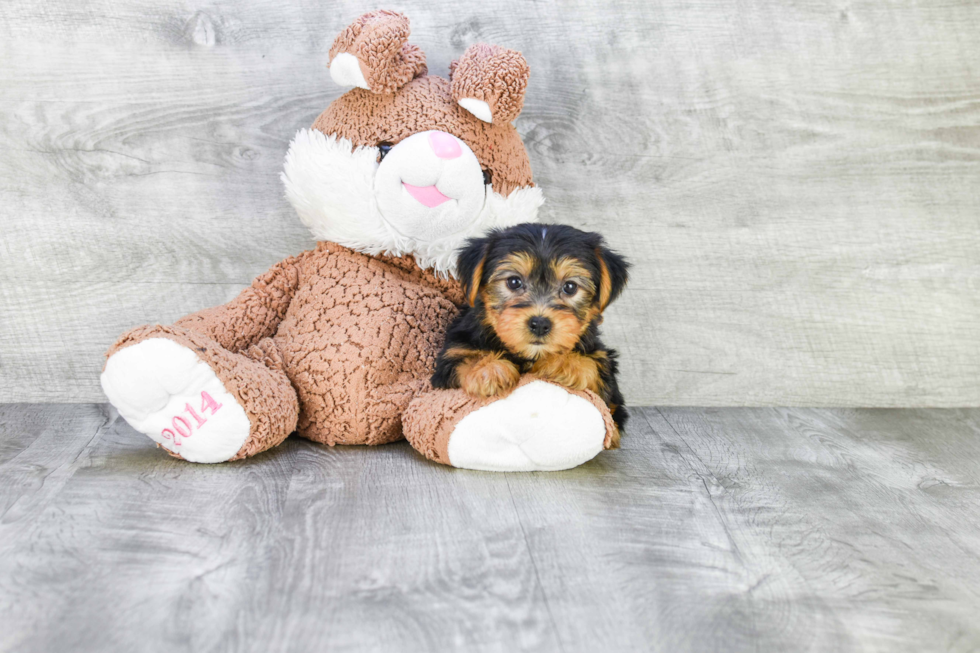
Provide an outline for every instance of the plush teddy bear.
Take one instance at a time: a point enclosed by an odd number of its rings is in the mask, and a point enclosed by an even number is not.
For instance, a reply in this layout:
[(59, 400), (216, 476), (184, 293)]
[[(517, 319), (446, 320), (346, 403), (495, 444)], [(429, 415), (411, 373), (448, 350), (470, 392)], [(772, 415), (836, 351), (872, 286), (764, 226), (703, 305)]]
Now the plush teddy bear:
[(276, 264), (229, 303), (189, 315), (168, 326), (142, 326), (126, 333), (110, 348), (101, 378), (105, 394), (126, 420), (173, 455), (189, 461), (212, 463), (240, 459), (276, 446), (292, 432), (324, 444), (382, 444), (404, 437), (427, 458), (458, 467), (503, 471), (554, 470), (580, 465), (609, 445), (613, 430), (608, 410), (598, 397), (527, 376), (508, 396), (480, 400), (457, 390), (432, 390), (429, 380), (446, 328), (465, 298), (453, 275), (456, 252), (466, 240), (493, 228), (534, 220), (543, 198), (533, 183), (527, 153), (512, 122), (522, 109), (529, 69), (521, 54), (494, 45), (473, 45), (451, 66), (449, 80), (427, 74), (424, 52), (410, 43), (408, 18), (389, 10), (363, 14), (337, 37), (330, 51), (329, 73), (336, 83), (353, 88), (326, 108), (309, 130), (300, 130), (290, 145), (282, 175), (288, 199), (318, 242), (316, 248)]

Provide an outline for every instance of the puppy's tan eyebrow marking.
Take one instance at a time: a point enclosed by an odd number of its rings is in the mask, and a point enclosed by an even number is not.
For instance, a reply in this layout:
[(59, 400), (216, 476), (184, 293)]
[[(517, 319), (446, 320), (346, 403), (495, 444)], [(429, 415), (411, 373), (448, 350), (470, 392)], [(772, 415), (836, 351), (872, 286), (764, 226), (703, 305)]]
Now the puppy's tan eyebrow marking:
[(536, 261), (533, 256), (525, 252), (516, 252), (505, 257), (500, 263), (494, 272), (492, 279), (498, 281), (511, 274), (516, 274), (528, 278), (532, 273), (536, 265)]
[(589, 292), (594, 292), (594, 284), (590, 272), (580, 260), (567, 256), (551, 262), (551, 267), (556, 279), (560, 281), (573, 279), (578, 282), (581, 287)]

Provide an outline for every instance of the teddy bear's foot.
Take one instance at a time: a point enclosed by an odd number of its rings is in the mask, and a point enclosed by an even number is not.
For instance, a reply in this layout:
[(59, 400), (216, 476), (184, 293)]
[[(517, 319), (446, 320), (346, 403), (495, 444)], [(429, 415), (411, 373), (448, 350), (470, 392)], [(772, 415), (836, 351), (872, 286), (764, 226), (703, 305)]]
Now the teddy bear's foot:
[(456, 426), (447, 443), (447, 453), (452, 466), (489, 471), (547, 471), (573, 468), (591, 459), (603, 449), (606, 429), (601, 412), (588, 401), (558, 386), (542, 381), (536, 381), (519, 388), (505, 398), (483, 407), (463, 418)]
[(101, 380), (103, 388), (110, 401), (133, 427), (151, 438), (172, 455), (194, 462), (211, 463), (239, 459), (259, 453), (279, 444), (296, 428), (299, 411), (297, 394), (282, 369), (282, 357), (272, 339), (262, 339), (241, 353), (229, 351), (206, 336), (181, 326), (146, 325), (126, 332), (110, 349)]
[(524, 379), (514, 391), (502, 398), (483, 400), (471, 397), (460, 390), (436, 391), (414, 401), (405, 417), (405, 435), (412, 445), (430, 459), (457, 467), (488, 471), (554, 471), (575, 467), (591, 459), (610, 444), (615, 428), (608, 410), (596, 396), (587, 392), (575, 392), (533, 377)]
[(110, 401), (133, 428), (146, 435), (169, 451), (189, 461), (207, 463), (223, 462), (235, 456), (249, 437), (251, 426), (245, 411), (232, 394), (228, 392), (213, 370), (190, 349), (166, 338), (150, 338), (116, 352), (108, 360), (101, 376), (102, 387)]

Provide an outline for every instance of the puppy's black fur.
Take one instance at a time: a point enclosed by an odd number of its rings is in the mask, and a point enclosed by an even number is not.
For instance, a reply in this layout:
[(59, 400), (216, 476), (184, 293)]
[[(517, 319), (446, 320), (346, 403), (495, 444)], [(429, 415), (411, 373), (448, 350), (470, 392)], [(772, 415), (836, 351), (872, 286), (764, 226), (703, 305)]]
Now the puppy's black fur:
[[(485, 237), (470, 240), (460, 254), (457, 268), (468, 302), (447, 330), (445, 345), (438, 358), (431, 384), (438, 389), (463, 387), (475, 361), (486, 360), (508, 373), (504, 384), (474, 382), (482, 394), (491, 396), (517, 381), (515, 375), (548, 369), (548, 361), (564, 360), (562, 371), (571, 370), (571, 377), (592, 379), (579, 385), (597, 392), (610, 408), (616, 426), (622, 431), (628, 417), (617, 382), (617, 352), (604, 346), (598, 333), (604, 308), (619, 296), (628, 281), (628, 262), (607, 248), (600, 234), (584, 232), (566, 225), (521, 224), (507, 229), (493, 231)], [(553, 378), (561, 383), (561, 372)]]

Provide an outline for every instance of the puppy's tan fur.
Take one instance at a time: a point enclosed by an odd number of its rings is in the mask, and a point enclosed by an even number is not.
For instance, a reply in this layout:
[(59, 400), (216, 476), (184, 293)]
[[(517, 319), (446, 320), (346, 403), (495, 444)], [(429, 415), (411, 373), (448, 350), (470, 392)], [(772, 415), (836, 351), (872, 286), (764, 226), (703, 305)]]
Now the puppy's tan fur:
[(461, 388), (471, 395), (482, 397), (489, 397), (501, 394), (511, 389), (519, 382), (520, 372), (513, 363), (503, 358), (500, 352), (489, 352), (457, 348), (448, 351), (447, 355), (459, 360), (456, 370), (457, 379)]

